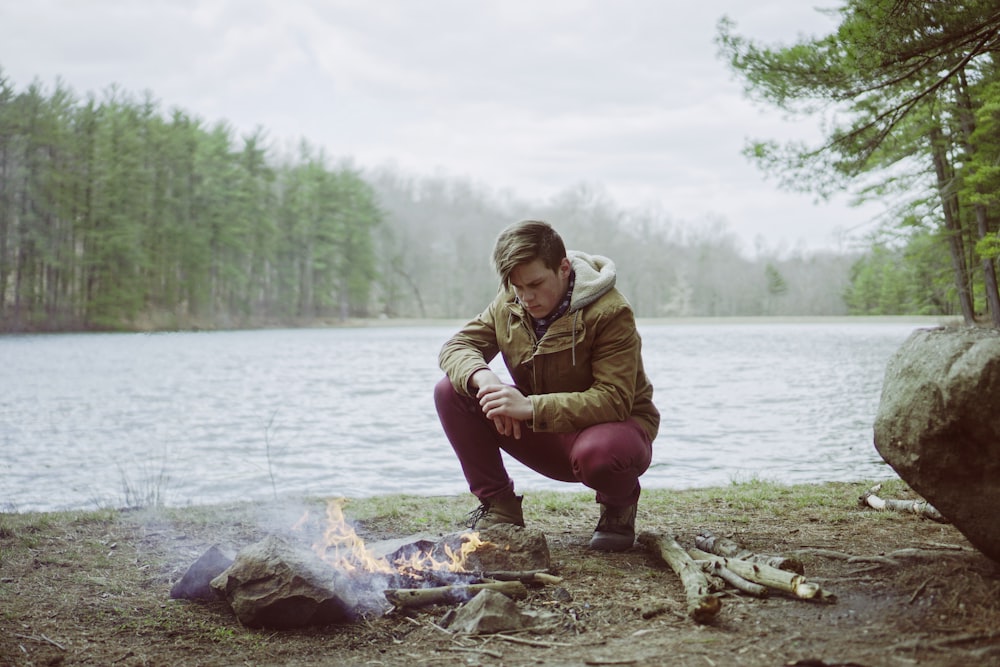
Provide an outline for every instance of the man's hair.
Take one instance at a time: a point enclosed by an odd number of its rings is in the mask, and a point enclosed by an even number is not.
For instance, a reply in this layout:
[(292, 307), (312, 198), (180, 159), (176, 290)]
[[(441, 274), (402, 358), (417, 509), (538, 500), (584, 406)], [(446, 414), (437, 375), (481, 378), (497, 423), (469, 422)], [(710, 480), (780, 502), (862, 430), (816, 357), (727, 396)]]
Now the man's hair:
[(558, 233), (546, 222), (534, 220), (525, 220), (510, 225), (500, 232), (495, 243), (493, 254), (493, 265), (500, 278), (502, 286), (508, 287), (511, 274), (516, 266), (540, 259), (546, 268), (556, 271), (566, 256), (564, 242)]

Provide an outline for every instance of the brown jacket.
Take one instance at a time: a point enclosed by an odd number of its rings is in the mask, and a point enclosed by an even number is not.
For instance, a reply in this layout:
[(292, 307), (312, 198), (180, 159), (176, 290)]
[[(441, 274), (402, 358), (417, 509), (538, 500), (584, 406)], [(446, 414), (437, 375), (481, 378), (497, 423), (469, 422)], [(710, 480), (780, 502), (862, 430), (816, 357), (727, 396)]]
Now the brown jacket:
[(516, 300), (512, 289), (502, 290), (484, 312), (467, 324), (441, 347), (439, 363), (458, 393), (469, 396), (470, 378), (500, 353), (517, 388), (531, 400), (533, 407), (532, 429), (541, 432), (576, 431), (595, 424), (635, 418), (652, 440), (656, 437), (660, 415), (652, 401), (653, 389), (644, 371), (641, 354), (641, 340), (636, 328), (633, 311), (625, 298), (614, 286), (616, 275), (614, 264), (607, 258), (570, 251), (568, 255), (577, 276), (569, 311), (551, 325), (541, 340), (536, 339), (529, 315)]

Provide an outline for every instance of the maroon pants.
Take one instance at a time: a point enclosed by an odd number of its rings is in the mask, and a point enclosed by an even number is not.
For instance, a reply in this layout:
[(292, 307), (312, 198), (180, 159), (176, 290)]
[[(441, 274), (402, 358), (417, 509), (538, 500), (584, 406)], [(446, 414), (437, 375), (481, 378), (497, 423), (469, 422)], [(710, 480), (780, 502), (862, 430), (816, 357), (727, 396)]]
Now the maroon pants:
[(446, 376), (435, 386), (435, 403), (442, 426), (459, 460), (472, 493), (480, 499), (500, 499), (514, 494), (514, 486), (503, 464), (501, 449), (526, 466), (551, 479), (568, 482), (580, 482), (596, 491), (596, 501), (614, 507), (623, 507), (637, 502), (640, 494), (639, 477), (650, 465), (652, 449), (650, 439), (635, 419), (598, 424), (579, 431), (560, 433), (538, 433), (523, 427), (520, 439), (499, 434), (492, 421), (486, 418), (477, 400), (458, 394)]

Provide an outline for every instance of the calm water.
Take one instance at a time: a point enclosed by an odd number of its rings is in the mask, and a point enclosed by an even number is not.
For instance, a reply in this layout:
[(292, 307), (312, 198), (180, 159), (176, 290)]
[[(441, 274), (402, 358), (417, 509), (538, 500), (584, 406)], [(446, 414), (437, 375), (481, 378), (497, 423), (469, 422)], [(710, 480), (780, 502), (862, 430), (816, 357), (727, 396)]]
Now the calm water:
[[(388, 493), (448, 495), (467, 491), (460, 469), (437, 422), (430, 390), (439, 377), (437, 351), (454, 327), (430, 326), (348, 329), (146, 334), (0, 336), (0, 512), (120, 506), (130, 497), (158, 497), (171, 506), (303, 495), (367, 496)], [(872, 446), (872, 428), (887, 359), (920, 323), (852, 323), (640, 324), (646, 364), (663, 418), (652, 467), (642, 479), (646, 488), (681, 488), (715, 485), (756, 477), (786, 483), (893, 477)], [(508, 467), (519, 489), (583, 490), (581, 486), (549, 481), (511, 461)]]

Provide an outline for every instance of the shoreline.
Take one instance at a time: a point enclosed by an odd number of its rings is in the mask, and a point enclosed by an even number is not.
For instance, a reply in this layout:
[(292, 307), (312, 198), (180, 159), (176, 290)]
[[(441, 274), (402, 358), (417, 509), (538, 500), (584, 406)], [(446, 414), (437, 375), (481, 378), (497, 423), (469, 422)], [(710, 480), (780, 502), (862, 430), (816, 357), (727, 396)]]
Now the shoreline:
[[(471, 507), (477, 502), (472, 494), (466, 491), (453, 494), (439, 494), (385, 493), (361, 496), (325, 495), (284, 495), (266, 499), (229, 500), (189, 504), (157, 504), (126, 506), (73, 507), (47, 510), (0, 511), (0, 520), (6, 517), (55, 517), (68, 515), (86, 516), (110, 513), (120, 514), (165, 512), (170, 514), (228, 512), (263, 507), (281, 507), (325, 503), (334, 499), (342, 499), (351, 504), (381, 506), (395, 502), (402, 504), (439, 502), (443, 504), (464, 503)], [(678, 488), (643, 488), (639, 503), (641, 508), (644, 499), (657, 504), (668, 498), (690, 498), (720, 496), (743, 493), (776, 498), (804, 493), (808, 494), (820, 489), (839, 489), (855, 486), (862, 492), (876, 484), (906, 485), (896, 474), (882, 479), (832, 480), (787, 483), (757, 478), (731, 481), (727, 484), (719, 484)], [(592, 490), (579, 484), (579, 488), (556, 490), (524, 488), (519, 490), (529, 504), (533, 498), (549, 504), (566, 502), (595, 504)]]

